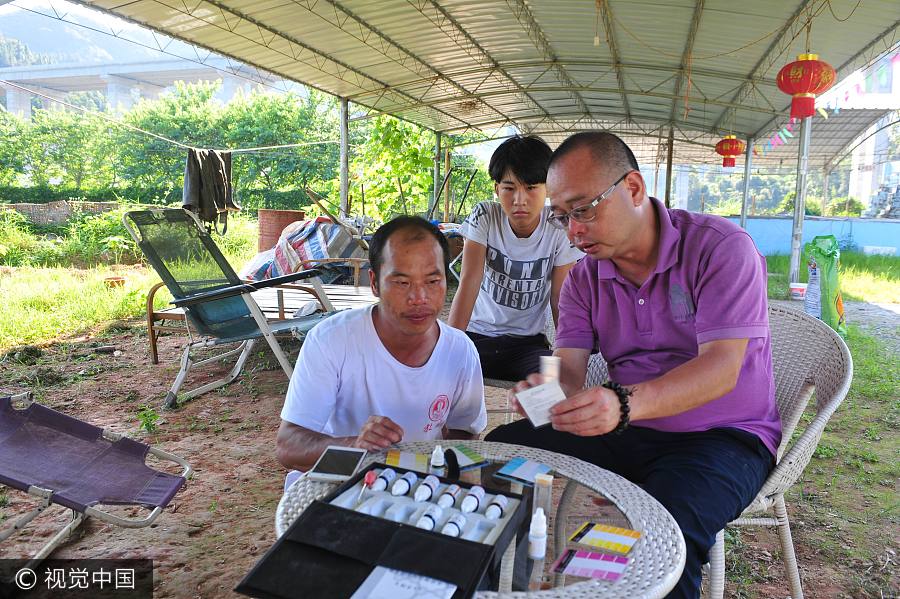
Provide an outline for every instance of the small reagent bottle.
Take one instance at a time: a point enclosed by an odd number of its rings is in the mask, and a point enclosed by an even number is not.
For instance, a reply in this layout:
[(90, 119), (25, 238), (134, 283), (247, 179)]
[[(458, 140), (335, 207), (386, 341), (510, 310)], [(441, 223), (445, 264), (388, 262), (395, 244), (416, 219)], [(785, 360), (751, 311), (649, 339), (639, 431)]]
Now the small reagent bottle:
[(402, 496), (407, 494), (415, 483), (417, 482), (418, 478), (416, 474), (412, 472), (406, 472), (403, 476), (395, 481), (391, 489), (391, 494), (394, 496)]
[(441, 533), (453, 537), (459, 537), (466, 523), (466, 517), (462, 514), (454, 514), (447, 522), (441, 530)]
[(432, 474), (428, 474), (416, 490), (414, 496), (414, 501), (419, 502), (427, 502), (432, 498), (439, 484), (438, 478)]
[(486, 519), (493, 520), (497, 520), (503, 517), (504, 511), (508, 504), (508, 498), (503, 495), (496, 495), (487, 507), (484, 514)]
[(434, 448), (430, 460), (430, 472), (438, 476), (445, 476), (447, 471), (445, 458), (443, 449), (441, 445), (437, 444)]
[(386, 489), (393, 482), (397, 475), (396, 471), (390, 468), (385, 468), (381, 472), (376, 480), (370, 488), (374, 491), (381, 491)]
[(454, 506), (461, 492), (460, 486), (456, 484), (452, 484), (446, 488), (442, 494), (438, 497), (437, 504), (443, 508), (449, 508)]
[(460, 508), (460, 510), (464, 513), (476, 512), (485, 498), (485, 491), (483, 487), (476, 485), (469, 489), (468, 493), (463, 499)]
[(536, 562), (544, 559), (546, 554), (547, 532), (547, 522), (546, 517), (542, 508), (538, 507), (535, 511), (532, 517), (528, 537), (528, 557)]
[(431, 504), (424, 512), (417, 522), (416, 527), (429, 531), (434, 529), (443, 514), (443, 510), (440, 506)]

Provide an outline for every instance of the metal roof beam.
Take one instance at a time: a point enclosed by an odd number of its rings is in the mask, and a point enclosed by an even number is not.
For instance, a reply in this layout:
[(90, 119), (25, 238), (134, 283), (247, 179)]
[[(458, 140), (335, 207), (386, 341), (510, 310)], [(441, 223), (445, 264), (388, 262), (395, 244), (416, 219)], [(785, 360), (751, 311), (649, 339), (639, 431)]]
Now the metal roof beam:
[(563, 85), (573, 90), (572, 96), (584, 113), (589, 114), (590, 110), (580, 93), (574, 91), (576, 86), (558, 59), (547, 38), (528, 7), (523, 0), (507, 0), (507, 4), (512, 11), (513, 15), (524, 29), (528, 36), (544, 58), (554, 65), (558, 78)]
[[(506, 135), (498, 135), (487, 137), (477, 140), (456, 144), (450, 147), (456, 148), (509, 138), (517, 134), (514, 133)], [(623, 138), (632, 137), (646, 137), (646, 135), (627, 129), (614, 128), (605, 128), (604, 130), (615, 134)], [(683, 138), (676, 137), (675, 141), (682, 144), (692, 145), (707, 148), (713, 147), (712, 142), (704, 142)], [(566, 133), (565, 131), (550, 129), (537, 129), (532, 132), (533, 135), (545, 136)], [(714, 160), (721, 161), (721, 157), (715, 157)]]
[(598, 8), (601, 12), (605, 32), (616, 74), (617, 81), (621, 96), (625, 116), (627, 120), (631, 120), (631, 111), (625, 86), (623, 67), (620, 56), (613, 27), (611, 10), (607, 1), (601, 0), (595, 0), (600, 4)]
[[(775, 79), (760, 79), (750, 80), (745, 76), (732, 72), (701, 69), (692, 68), (692, 75), (707, 77), (714, 79), (731, 80), (766, 85), (775, 87)], [(604, 68), (615, 67), (614, 62), (588, 59), (580, 59), (570, 60), (566, 59), (565, 64), (570, 67), (575, 66), (593, 68)], [(556, 63), (545, 61), (506, 62), (504, 67), (508, 70), (530, 68), (553, 68)], [(621, 63), (622, 67), (627, 69), (658, 71), (673, 73), (681, 72), (668, 66), (647, 64)], [(490, 72), (494, 67), (447, 72), (447, 76), (455, 78), (475, 75), (485, 72)], [(381, 93), (381, 90), (363, 92), (355, 97), (363, 98), (369, 95)], [(404, 82), (404, 85), (415, 85), (427, 81), (428, 78)]]
[(488, 78), (491, 72), (496, 72), (503, 76), (524, 99), (526, 103), (548, 115), (547, 111), (527, 93), (505, 69), (463, 28), (459, 22), (434, 0), (426, 2), (419, 0), (407, 0), (411, 5), (441, 31), (447, 35), (468, 55), (479, 63), (489, 67)]
[[(776, 55), (773, 54), (776, 50), (782, 47), (786, 35), (797, 23), (800, 17), (807, 8), (814, 0), (802, 0), (798, 7), (781, 28), (773, 41), (768, 47), (750, 72), (750, 78), (752, 79), (756, 77), (758, 73), (768, 70), (775, 58), (783, 53), (783, 50)], [(739, 103), (744, 96), (749, 93), (752, 87), (748, 82), (744, 82), (739, 88), (731, 100), (734, 103)], [(719, 129), (723, 121), (731, 109), (726, 109), (714, 123), (711, 129)], [(788, 44), (795, 38), (791, 35), (788, 40)]]
[[(861, 58), (865, 58), (864, 62), (868, 62), (886, 52), (890, 50), (897, 42), (896, 34), (900, 24), (900, 19), (898, 19), (862, 49), (838, 67), (837, 71), (838, 77), (844, 72), (851, 69), (855, 69), (855, 62)], [(878, 50), (877, 54), (872, 55), (878, 45), (882, 43), (892, 32), (894, 35), (891, 42), (886, 44), (883, 49)]]
[[(316, 0), (294, 0), (311, 13), (321, 18), (333, 26), (347, 33), (355, 39), (388, 59), (410, 70), (421, 77), (431, 80), (436, 76), (461, 92), (468, 96), (471, 92), (404, 46), (345, 7), (336, 0), (327, 0), (327, 3)], [(371, 41), (372, 35), (366, 35), (365, 31), (375, 35), (383, 43), (377, 44)], [(358, 34), (347, 26), (348, 20), (352, 20), (358, 30)], [(485, 107), (503, 116), (501, 112), (488, 104), (482, 103)], [(334, 8), (331, 12), (325, 8), (329, 5)], [(338, 13), (343, 14), (346, 18), (341, 19)]]
[[(572, 91), (580, 93), (595, 93), (618, 94), (620, 89), (615, 88), (549, 86), (536, 86), (528, 88), (533, 93), (566, 93)], [(776, 115), (781, 112), (774, 109), (764, 108), (755, 106), (739, 105), (724, 101), (708, 99), (700, 101), (704, 104), (738, 109), (765, 114)], [(460, 97), (449, 97), (410, 105), (401, 105), (391, 106), (390, 110), (409, 110), (424, 107), (433, 107), (460, 101)], [(628, 94), (672, 100), (677, 100), (679, 96), (671, 93), (655, 92), (647, 92), (636, 90), (624, 90)], [(483, 92), (466, 96), (481, 100), (503, 96), (512, 93), (505, 90), (495, 90), (493, 91)], [(590, 108), (583, 113), (590, 117)]]
[[(675, 84), (674, 93), (675, 98), (673, 101), (670, 116), (670, 122), (675, 123), (675, 116), (678, 106), (678, 97), (686, 80), (690, 85), (690, 78), (687, 73), (689, 64), (692, 60), (692, 53), (695, 40), (704, 6), (704, 0), (696, 0), (695, 6), (691, 22), (680, 65), (680, 71)], [(685, 106), (685, 118), (688, 116), (689, 108), (686, 101)]]
[[(623, 114), (616, 112), (594, 112), (590, 115), (585, 115), (581, 112), (560, 112), (552, 115), (554, 121), (559, 122), (559, 119), (570, 118), (578, 118), (586, 116), (590, 116), (592, 120), (599, 121), (599, 117), (607, 117), (613, 119), (623, 119)], [(443, 133), (450, 134), (455, 134), (470, 129), (478, 129), (495, 125), (504, 121), (480, 121), (474, 123), (468, 127), (461, 127), (445, 129)], [(639, 120), (645, 122), (664, 124), (668, 125), (669, 121), (668, 117), (655, 117), (643, 115)], [(702, 123), (683, 121), (680, 123), (698, 131), (709, 131), (708, 126)], [(544, 119), (545, 117), (533, 116), (535, 117), (520, 117), (519, 120), (523, 121), (539, 119)], [(729, 133), (724, 130), (718, 130), (711, 133), (726, 134)]]
[[(890, 111), (887, 110), (877, 116), (877, 117), (858, 129), (858, 133), (836, 152), (822, 161), (823, 169), (827, 171), (832, 169), (852, 151), (859, 143), (854, 144), (859, 136), (873, 126), (877, 125)], [(893, 117), (893, 121), (888, 123), (877, 130), (877, 132), (900, 122), (900, 111), (894, 111)], [(890, 115), (887, 120), (891, 120)]]

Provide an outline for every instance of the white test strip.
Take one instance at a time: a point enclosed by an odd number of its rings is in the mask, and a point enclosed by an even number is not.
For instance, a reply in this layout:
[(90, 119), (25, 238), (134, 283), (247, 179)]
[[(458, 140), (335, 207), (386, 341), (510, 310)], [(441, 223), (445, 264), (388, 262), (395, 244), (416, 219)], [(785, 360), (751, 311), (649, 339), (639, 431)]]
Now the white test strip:
[(565, 394), (557, 381), (553, 380), (538, 386), (526, 389), (517, 393), (515, 397), (526, 413), (533, 426), (539, 427), (550, 423), (550, 408), (566, 398)]

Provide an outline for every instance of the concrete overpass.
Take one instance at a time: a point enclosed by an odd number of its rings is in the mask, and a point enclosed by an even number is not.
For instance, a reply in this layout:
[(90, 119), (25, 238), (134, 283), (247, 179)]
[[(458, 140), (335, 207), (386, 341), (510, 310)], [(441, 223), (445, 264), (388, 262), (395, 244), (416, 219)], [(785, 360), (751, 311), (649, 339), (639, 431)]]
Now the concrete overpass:
[[(9, 81), (48, 95), (61, 98), (69, 92), (97, 90), (103, 92), (111, 110), (127, 110), (140, 98), (154, 98), (177, 81), (192, 82), (222, 80), (222, 87), (216, 96), (225, 103), (241, 89), (248, 91), (256, 87), (280, 83), (280, 79), (225, 58), (209, 57), (201, 64), (190, 60), (172, 59), (121, 64), (58, 64), (0, 68), (0, 80)], [(0, 83), (6, 95), (6, 110), (30, 119), (32, 94)]]

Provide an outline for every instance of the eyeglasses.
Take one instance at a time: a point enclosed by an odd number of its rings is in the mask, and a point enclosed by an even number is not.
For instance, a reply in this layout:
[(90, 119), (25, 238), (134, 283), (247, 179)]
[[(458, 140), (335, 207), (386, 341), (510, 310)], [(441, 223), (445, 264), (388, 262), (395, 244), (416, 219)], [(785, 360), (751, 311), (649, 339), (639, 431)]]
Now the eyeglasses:
[(560, 214), (551, 214), (548, 218), (548, 222), (557, 227), (564, 230), (568, 228), (570, 218), (577, 222), (584, 223), (593, 221), (597, 217), (596, 208), (600, 202), (609, 197), (619, 183), (623, 181), (625, 177), (633, 171), (630, 170), (625, 173), (617, 180), (605, 191), (586, 204), (573, 209), (568, 212)]

